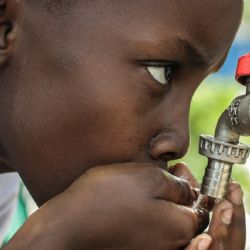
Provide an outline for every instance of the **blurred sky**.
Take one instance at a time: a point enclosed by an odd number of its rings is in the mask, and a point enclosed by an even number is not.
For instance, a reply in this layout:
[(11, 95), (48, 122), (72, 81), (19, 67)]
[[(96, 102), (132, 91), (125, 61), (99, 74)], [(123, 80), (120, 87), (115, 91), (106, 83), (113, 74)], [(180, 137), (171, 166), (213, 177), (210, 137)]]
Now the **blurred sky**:
[(232, 75), (234, 75), (237, 64), (238, 58), (243, 55), (247, 53), (250, 53), (250, 0), (245, 0), (245, 5), (243, 19), (242, 23), (234, 43), (230, 51), (227, 59), (224, 65), (220, 71), (213, 76), (213, 78), (216, 77), (232, 77)]

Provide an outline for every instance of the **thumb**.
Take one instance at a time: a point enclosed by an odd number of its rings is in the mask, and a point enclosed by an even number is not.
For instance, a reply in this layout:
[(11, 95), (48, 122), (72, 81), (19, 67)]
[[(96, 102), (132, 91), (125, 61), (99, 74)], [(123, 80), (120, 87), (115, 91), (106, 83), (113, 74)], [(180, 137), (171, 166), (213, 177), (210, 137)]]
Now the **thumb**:
[(193, 175), (189, 169), (186, 163), (178, 163), (169, 168), (169, 172), (173, 175), (186, 180), (190, 185), (190, 186), (195, 188), (199, 188), (199, 186), (198, 182)]
[(191, 243), (184, 249), (187, 250), (209, 250), (209, 246), (211, 245), (212, 241), (211, 235), (210, 237), (209, 235), (204, 233), (199, 235), (191, 241)]

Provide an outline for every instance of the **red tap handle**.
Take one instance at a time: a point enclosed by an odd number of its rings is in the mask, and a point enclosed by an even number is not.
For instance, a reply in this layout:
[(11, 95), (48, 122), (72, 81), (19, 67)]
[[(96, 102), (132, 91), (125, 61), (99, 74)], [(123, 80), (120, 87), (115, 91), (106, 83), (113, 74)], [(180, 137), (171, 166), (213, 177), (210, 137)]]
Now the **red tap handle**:
[(250, 53), (246, 54), (239, 58), (238, 63), (237, 69), (236, 71), (236, 75), (235, 77), (238, 82), (242, 84), (244, 84), (245, 81), (247, 77), (250, 77)]

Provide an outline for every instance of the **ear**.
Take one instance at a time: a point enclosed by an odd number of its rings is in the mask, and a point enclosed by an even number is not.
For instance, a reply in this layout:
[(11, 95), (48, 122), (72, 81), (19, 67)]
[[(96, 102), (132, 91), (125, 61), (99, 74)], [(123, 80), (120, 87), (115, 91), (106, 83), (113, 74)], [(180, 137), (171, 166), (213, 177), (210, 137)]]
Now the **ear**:
[(19, 7), (21, 1), (17, 0), (0, 0), (0, 66), (1, 66), (8, 61), (13, 52), (15, 40), (16, 40), (16, 30)]

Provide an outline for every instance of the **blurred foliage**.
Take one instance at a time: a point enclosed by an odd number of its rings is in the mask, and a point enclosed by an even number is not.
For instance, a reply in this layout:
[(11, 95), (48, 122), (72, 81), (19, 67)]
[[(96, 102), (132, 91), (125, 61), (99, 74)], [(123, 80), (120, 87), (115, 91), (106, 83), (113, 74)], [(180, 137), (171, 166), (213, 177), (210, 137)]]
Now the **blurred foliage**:
[[(190, 148), (188, 153), (181, 161), (187, 162), (195, 177), (201, 182), (207, 162), (207, 158), (199, 155), (198, 148), (199, 138), (200, 134), (207, 134), (214, 135), (214, 132), (218, 119), (222, 113), (230, 104), (235, 97), (245, 92), (245, 87), (231, 80), (226, 81), (223, 77), (223, 81), (218, 78), (216, 81), (212, 78), (214, 80), (207, 80), (199, 87), (194, 96), (191, 107), (190, 120)], [(250, 167), (239, 165), (235, 165), (233, 171), (233, 179), (240, 183), (245, 193), (245, 201), (247, 205), (247, 208), (250, 212)], [(250, 138), (241, 138), (241, 142), (248, 144), (250, 144)]]
[(250, 21), (250, 0), (245, 0), (244, 5), (244, 18), (246, 21)]

